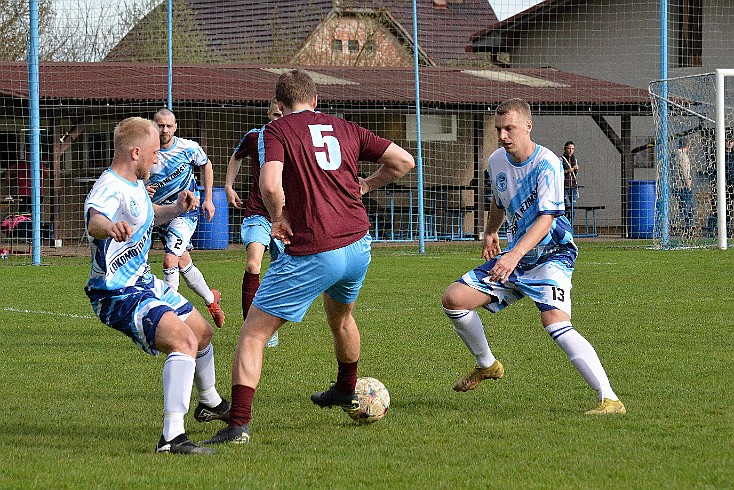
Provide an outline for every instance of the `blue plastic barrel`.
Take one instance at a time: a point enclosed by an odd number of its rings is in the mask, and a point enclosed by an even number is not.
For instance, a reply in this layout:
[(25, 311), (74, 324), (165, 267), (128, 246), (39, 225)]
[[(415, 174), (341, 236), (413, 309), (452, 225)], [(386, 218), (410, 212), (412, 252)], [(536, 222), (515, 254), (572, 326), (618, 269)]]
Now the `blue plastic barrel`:
[(652, 238), (654, 226), (656, 193), (655, 180), (629, 180), (628, 185), (627, 221), (629, 232), (629, 238)]
[[(222, 249), (227, 249), (229, 244), (229, 235), (228, 231), (229, 219), (229, 210), (224, 188), (215, 186), (212, 190), (212, 197), (215, 208), (215, 213), (212, 220), (208, 222), (200, 206), (198, 212), (198, 226), (192, 238), (192, 244), (195, 249), (213, 250)], [(199, 185), (199, 190), (202, 200), (204, 196), (204, 188)]]

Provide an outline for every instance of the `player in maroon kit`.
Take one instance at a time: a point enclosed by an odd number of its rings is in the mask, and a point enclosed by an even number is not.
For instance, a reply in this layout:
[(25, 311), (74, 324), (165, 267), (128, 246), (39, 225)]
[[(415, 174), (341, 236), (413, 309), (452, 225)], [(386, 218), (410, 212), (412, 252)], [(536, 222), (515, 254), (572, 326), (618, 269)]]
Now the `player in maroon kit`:
[[(414, 167), (414, 158), (401, 147), (353, 123), (315, 111), (317, 100), (315, 83), (305, 71), (294, 70), (281, 74), (276, 85), (276, 99), (284, 117), (266, 125), (263, 135), (265, 155), (260, 177), (262, 196), (272, 221), (272, 236), (285, 243), (285, 251), (269, 268), (262, 281), (241, 331), (233, 365), (232, 396), (229, 425), (207, 440), (207, 444), (230, 442), (242, 444), (249, 442), (252, 401), (261, 376), (263, 351), (266, 342), (287, 321), (300, 322), (313, 301), (322, 293), (327, 320), (333, 336), (338, 368), (336, 384), (326, 391), (312, 394), (311, 401), (322, 407), (339, 406), (348, 410), (359, 407), (355, 390), (360, 349), (360, 335), (352, 312), (370, 260), (369, 220), (360, 196), (398, 179)], [(371, 161), (381, 164), (377, 171), (365, 179), (358, 177), (358, 161)]]
[[(247, 261), (242, 283), (242, 314), (244, 320), (260, 283), (260, 273), (262, 260), (265, 252), (268, 248), (273, 262), (283, 250), (283, 243), (271, 237), (271, 225), (269, 216), (262, 199), (259, 187), (260, 166), (264, 157), (264, 150), (260, 144), (262, 133), (265, 126), (249, 131), (244, 135), (230, 159), (227, 169), (225, 188), (227, 199), (230, 205), (241, 210), (244, 204), (233, 187), (234, 181), (239, 171), (242, 159), (249, 157), (251, 166), (252, 186), (247, 200), (244, 205), (244, 217), (241, 227), (241, 236), (247, 255)], [(268, 110), (268, 116), (271, 121), (280, 118), (282, 114), (274, 98)]]

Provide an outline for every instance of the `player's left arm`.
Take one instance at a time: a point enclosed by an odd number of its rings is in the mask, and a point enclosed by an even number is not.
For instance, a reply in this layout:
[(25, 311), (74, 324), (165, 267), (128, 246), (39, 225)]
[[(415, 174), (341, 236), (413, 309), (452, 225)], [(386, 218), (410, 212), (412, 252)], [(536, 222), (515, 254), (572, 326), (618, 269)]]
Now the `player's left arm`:
[(362, 195), (370, 191), (393, 182), (403, 176), (415, 166), (415, 162), (413, 156), (407, 151), (394, 143), (391, 143), (382, 155), (377, 161), (380, 165), (376, 172), (364, 179), (360, 179), (360, 191)]
[(213, 188), (213, 166), (211, 160), (207, 159), (207, 163), (202, 166), (202, 176), (204, 191), (204, 198), (201, 204), (202, 209), (207, 220), (210, 221), (213, 219), (215, 212), (215, 207), (213, 201), (213, 196), (212, 192)]
[(154, 214), (154, 225), (160, 225), (170, 222), (172, 219), (198, 207), (199, 205), (199, 199), (190, 191), (186, 190), (180, 192), (178, 195), (177, 202), (173, 204), (163, 205), (153, 204)]

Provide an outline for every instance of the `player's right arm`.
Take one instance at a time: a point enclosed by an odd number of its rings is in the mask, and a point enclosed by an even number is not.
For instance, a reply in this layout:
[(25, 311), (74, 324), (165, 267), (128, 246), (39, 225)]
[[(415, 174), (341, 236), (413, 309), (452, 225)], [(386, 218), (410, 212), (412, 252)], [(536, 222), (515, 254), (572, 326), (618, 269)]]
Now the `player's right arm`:
[(239, 172), (242, 161), (236, 158), (235, 154), (232, 154), (229, 160), (227, 168), (225, 186), (225, 190), (228, 203), (235, 208), (239, 209), (242, 208), (242, 201), (235, 190), (233, 188), (234, 182)]
[(131, 226), (126, 221), (121, 221), (114, 223), (101, 213), (93, 208), (89, 208), (89, 218), (87, 224), (87, 228), (89, 235), (96, 239), (104, 239), (111, 238), (118, 242), (123, 242), (127, 240), (132, 236), (133, 230)]
[(485, 228), (483, 243), (482, 257), (486, 260), (489, 260), (495, 257), (501, 253), (501, 247), (499, 237), (499, 230), (505, 218), (505, 210), (497, 206), (493, 199), (490, 204), (490, 209), (489, 214)]

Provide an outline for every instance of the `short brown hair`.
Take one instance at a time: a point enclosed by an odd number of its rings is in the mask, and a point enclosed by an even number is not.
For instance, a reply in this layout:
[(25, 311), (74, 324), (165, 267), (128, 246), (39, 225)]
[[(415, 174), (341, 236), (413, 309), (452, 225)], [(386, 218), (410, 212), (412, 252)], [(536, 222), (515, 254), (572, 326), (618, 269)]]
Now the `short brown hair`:
[(495, 112), (497, 116), (505, 115), (510, 112), (514, 111), (528, 119), (532, 118), (531, 117), (531, 110), (529, 104), (523, 100), (518, 98), (511, 98), (513, 99), (508, 99), (499, 104)]
[(287, 107), (292, 107), (297, 103), (311, 103), (316, 95), (316, 86), (313, 80), (305, 70), (295, 69), (281, 74), (277, 81), (275, 90), (276, 94), (276, 99)]
[(133, 148), (147, 143), (145, 138), (152, 134), (158, 135), (156, 124), (151, 120), (140, 117), (129, 117), (120, 122), (114, 129), (114, 149), (115, 155), (125, 153)]

